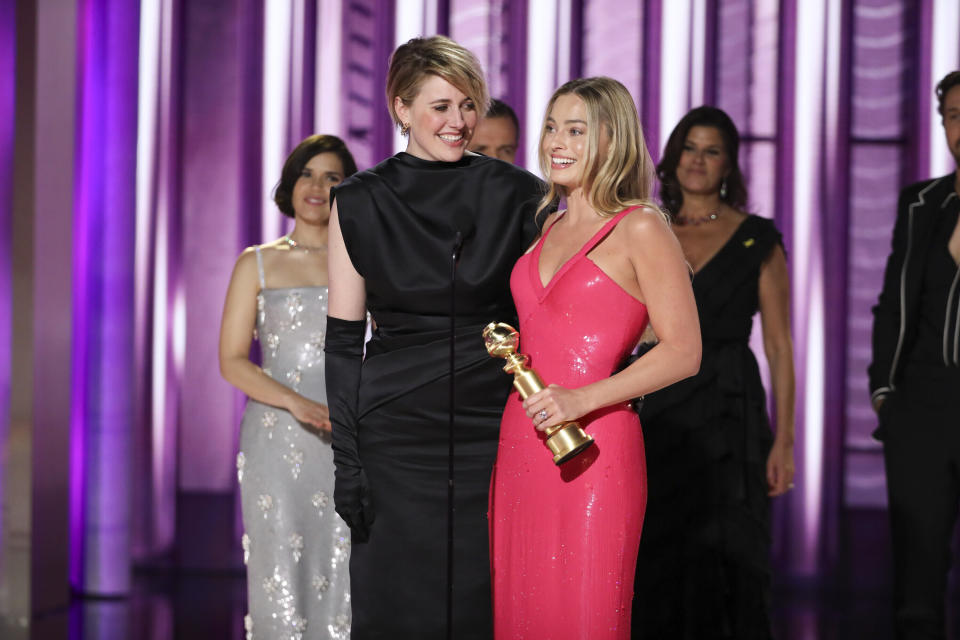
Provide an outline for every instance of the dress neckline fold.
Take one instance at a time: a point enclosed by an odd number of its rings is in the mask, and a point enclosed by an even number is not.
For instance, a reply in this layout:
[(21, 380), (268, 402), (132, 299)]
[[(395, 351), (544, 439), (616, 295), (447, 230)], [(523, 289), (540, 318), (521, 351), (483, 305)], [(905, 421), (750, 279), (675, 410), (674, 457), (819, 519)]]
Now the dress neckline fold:
[(625, 209), (611, 218), (574, 254), (563, 263), (554, 273), (546, 284), (543, 283), (540, 273), (540, 259), (543, 245), (554, 226), (567, 212), (562, 212), (557, 219), (546, 231), (538, 242), (534, 250), (530, 255), (529, 271), (539, 298), (542, 300), (552, 288), (555, 283), (562, 279), (566, 272), (601, 241), (623, 217), (632, 211), (639, 208), (639, 206), (633, 206)]
[(404, 151), (396, 153), (394, 157), (403, 164), (415, 168), (429, 170), (446, 170), (460, 168), (469, 166), (473, 163), (475, 158), (478, 158), (482, 156), (465, 153), (460, 160), (452, 162), (428, 160), (416, 156)]

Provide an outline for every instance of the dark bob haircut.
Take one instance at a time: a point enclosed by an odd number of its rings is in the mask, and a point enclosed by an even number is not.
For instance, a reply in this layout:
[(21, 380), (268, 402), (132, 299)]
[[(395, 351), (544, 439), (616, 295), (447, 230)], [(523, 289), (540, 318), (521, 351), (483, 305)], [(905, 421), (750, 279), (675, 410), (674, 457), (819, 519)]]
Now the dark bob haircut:
[(279, 210), (288, 217), (294, 217), (295, 213), (293, 209), (292, 196), (294, 185), (301, 175), (306, 164), (315, 156), (324, 153), (335, 153), (343, 165), (344, 178), (356, 173), (357, 167), (353, 157), (342, 140), (334, 135), (313, 135), (304, 139), (290, 154), (286, 160), (282, 170), (280, 180), (274, 190), (273, 199)]
[(726, 193), (723, 202), (738, 210), (744, 210), (747, 203), (747, 194), (744, 178), (738, 163), (738, 157), (740, 137), (735, 125), (728, 115), (721, 109), (710, 106), (702, 106), (691, 110), (684, 116), (671, 133), (664, 149), (663, 157), (657, 167), (657, 175), (661, 183), (660, 197), (663, 206), (671, 217), (675, 217), (681, 209), (683, 202), (682, 192), (676, 177), (676, 171), (690, 130), (696, 126), (712, 127), (720, 131), (728, 162), (728, 172), (726, 178)]
[(952, 71), (942, 78), (936, 87), (935, 92), (938, 102), (938, 113), (943, 117), (944, 100), (951, 89), (960, 85), (960, 71)]

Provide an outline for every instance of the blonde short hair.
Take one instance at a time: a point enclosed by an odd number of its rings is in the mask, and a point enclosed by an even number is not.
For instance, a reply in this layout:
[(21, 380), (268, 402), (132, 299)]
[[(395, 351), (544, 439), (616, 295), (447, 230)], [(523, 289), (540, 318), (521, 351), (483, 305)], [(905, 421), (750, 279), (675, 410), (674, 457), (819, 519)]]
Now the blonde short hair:
[(395, 124), (403, 126), (395, 109), (395, 97), (399, 97), (408, 107), (419, 93), (422, 83), (429, 74), (441, 77), (471, 99), (480, 114), (485, 113), (489, 106), (490, 99), (482, 68), (478, 60), (469, 50), (447, 37), (438, 35), (427, 38), (414, 38), (397, 48), (391, 56), (386, 85), (386, 98), (388, 109)]
[[(550, 155), (543, 150), (543, 140), (546, 133), (546, 120), (559, 96), (571, 94), (578, 96), (585, 103), (587, 114), (588, 152), (583, 161), (583, 187), (590, 205), (601, 215), (610, 216), (630, 206), (641, 205), (660, 211), (651, 199), (655, 175), (654, 167), (643, 136), (634, 102), (628, 90), (617, 80), (607, 77), (590, 77), (569, 81), (556, 90), (547, 105), (540, 141), (539, 160), (542, 174), (549, 177)], [(541, 202), (538, 213), (567, 195), (565, 188), (548, 180), (549, 190)], [(607, 152), (600, 157), (600, 131), (606, 129), (608, 140)]]

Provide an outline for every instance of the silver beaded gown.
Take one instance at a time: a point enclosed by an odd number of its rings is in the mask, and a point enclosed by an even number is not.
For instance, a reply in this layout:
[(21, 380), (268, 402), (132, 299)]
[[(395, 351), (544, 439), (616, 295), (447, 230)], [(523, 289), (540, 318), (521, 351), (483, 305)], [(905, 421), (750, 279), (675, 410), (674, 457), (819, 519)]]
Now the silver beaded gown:
[[(247, 569), (249, 614), (244, 618), (247, 640), (295, 640), (325, 638), (337, 640), (349, 638), (351, 619), (349, 583), (350, 530), (333, 509), (334, 468), (329, 437), (299, 423), (288, 411), (249, 399), (243, 416), (237, 466), (241, 492), (244, 531), (242, 542)], [(262, 367), (266, 374), (313, 400), (326, 403), (323, 351), (327, 310), (327, 287), (266, 289), (260, 247), (256, 251), (261, 290), (258, 296), (257, 330), (262, 356)]]

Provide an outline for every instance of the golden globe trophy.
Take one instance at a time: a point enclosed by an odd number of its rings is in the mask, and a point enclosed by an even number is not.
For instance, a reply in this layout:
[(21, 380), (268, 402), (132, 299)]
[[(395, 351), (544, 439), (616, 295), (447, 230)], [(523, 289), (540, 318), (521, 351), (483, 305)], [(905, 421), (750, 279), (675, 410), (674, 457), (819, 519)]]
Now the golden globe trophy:
[[(503, 368), (505, 372), (514, 374), (513, 384), (523, 399), (547, 387), (536, 371), (527, 367), (529, 360), (528, 356), (517, 353), (519, 333), (509, 324), (492, 322), (485, 327), (482, 334), (488, 353), (493, 357), (504, 358), (507, 363)], [(546, 445), (553, 454), (553, 462), (558, 465), (571, 459), (583, 451), (593, 443), (593, 438), (585, 432), (575, 420), (545, 428)]]

